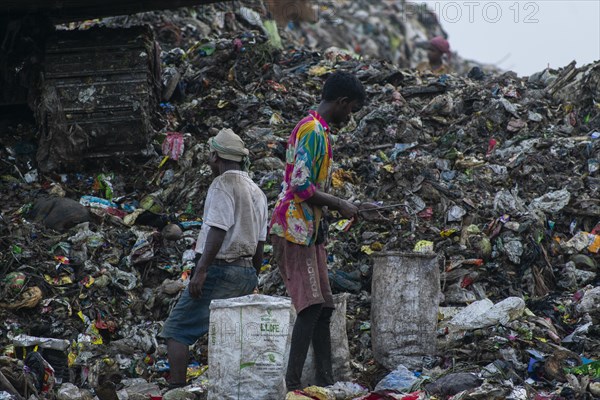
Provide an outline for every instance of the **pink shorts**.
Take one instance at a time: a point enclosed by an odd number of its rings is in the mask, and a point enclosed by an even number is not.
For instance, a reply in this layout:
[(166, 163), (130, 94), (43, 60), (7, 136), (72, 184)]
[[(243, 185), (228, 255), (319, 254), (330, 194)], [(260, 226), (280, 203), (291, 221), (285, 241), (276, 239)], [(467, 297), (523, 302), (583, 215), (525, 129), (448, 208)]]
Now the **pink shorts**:
[(272, 235), (271, 240), (274, 250), (274, 254), (279, 270), (297, 313), (312, 305), (321, 304), (326, 308), (335, 308), (328, 277), (327, 258), (326, 252), (323, 244), (307, 246), (296, 244), (276, 235)]

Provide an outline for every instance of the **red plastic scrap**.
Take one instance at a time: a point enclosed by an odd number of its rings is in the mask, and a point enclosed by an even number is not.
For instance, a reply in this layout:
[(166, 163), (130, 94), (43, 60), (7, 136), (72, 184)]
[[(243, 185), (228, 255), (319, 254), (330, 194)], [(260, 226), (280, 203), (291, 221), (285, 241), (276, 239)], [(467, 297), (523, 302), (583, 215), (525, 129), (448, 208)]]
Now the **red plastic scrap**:
[(272, 80), (267, 80), (266, 83), (274, 90), (279, 92), (286, 93), (288, 92), (287, 88), (283, 85)]
[(409, 394), (403, 395), (405, 394), (396, 393), (392, 391), (383, 391), (379, 392), (370, 393), (356, 400), (421, 400), (425, 398), (425, 391), (417, 391)]
[(574, 302), (578, 302), (584, 297), (582, 296), (586, 293), (582, 290), (578, 290), (573, 294), (572, 299)]
[(235, 51), (240, 51), (243, 47), (243, 42), (238, 38), (237, 38), (233, 40), (233, 46)]
[(497, 144), (498, 143), (496, 139), (492, 138), (489, 140), (488, 147), (486, 154), (487, 155), (489, 156), (496, 146)]
[(462, 278), (460, 285), (461, 288), (465, 288), (471, 285), (474, 281), (471, 277), (467, 275)]
[(422, 391), (418, 391), (409, 394), (401, 398), (401, 400), (419, 400), (423, 397), (421, 396), (425, 393)]
[(102, 319), (102, 315), (98, 311), (95, 323), (95, 327), (100, 330), (107, 330), (111, 333), (113, 333), (116, 331), (117, 327), (116, 323), (114, 321)]
[(577, 114), (575, 111), (571, 111), (573, 112), (569, 113), (568, 117), (570, 125), (574, 127), (577, 125)]
[(478, 267), (483, 265), (484, 261), (483, 259), (465, 259), (467, 260), (463, 260), (462, 263), (464, 265), (473, 265), (478, 266)]
[(163, 155), (167, 156), (174, 160), (178, 160), (183, 153), (184, 149), (184, 139), (183, 134), (176, 132), (167, 132), (167, 136), (164, 140), (162, 144), (162, 149)]
[(427, 208), (417, 214), (420, 218), (427, 220), (431, 219), (433, 216), (433, 211), (432, 207), (427, 207)]
[(537, 393), (534, 398), (534, 400), (553, 400), (557, 399), (557, 396), (552, 394), (538, 393)]
[(108, 207), (106, 210), (107, 213), (114, 216), (118, 217), (122, 219), (126, 217), (124, 216), (127, 216), (127, 214), (125, 211), (112, 207)]
[(70, 260), (67, 257), (63, 256), (54, 256), (55, 260), (59, 262), (59, 263), (64, 265), (68, 265), (70, 264)]

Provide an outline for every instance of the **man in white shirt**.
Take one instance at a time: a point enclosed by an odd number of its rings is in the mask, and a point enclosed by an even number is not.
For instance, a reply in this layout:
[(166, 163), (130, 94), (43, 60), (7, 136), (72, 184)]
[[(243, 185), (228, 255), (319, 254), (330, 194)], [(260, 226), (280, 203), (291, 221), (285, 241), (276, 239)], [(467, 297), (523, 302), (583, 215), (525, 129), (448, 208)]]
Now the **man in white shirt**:
[(263, 248), (267, 232), (267, 198), (261, 190), (250, 178), (245, 170), (248, 163), (248, 151), (240, 137), (229, 129), (224, 129), (208, 141), (211, 152), (209, 162), (215, 177), (208, 191), (204, 209), (203, 224), (196, 244), (197, 263), (189, 284), (166, 321), (159, 336), (167, 339), (168, 358), (170, 365), (170, 387), (180, 387), (186, 385), (186, 373), (189, 355), (189, 346), (209, 330), (209, 307), (211, 300), (236, 297), (252, 293), (257, 286), (257, 277), (263, 257)]

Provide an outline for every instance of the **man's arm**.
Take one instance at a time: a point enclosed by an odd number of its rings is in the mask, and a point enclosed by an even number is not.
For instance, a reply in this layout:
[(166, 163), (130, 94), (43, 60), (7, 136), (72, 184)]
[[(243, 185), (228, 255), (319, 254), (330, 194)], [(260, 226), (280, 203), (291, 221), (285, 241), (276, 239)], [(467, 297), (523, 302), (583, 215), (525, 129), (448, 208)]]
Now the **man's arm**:
[(312, 126), (308, 126), (309, 131), (301, 133), (295, 151), (294, 167), (291, 180), (290, 185), (295, 197), (296, 201), (306, 201), (308, 204), (316, 206), (327, 206), (338, 211), (346, 218), (352, 218), (356, 216), (358, 212), (358, 208), (351, 203), (342, 199), (318, 190), (314, 182), (317, 177), (313, 176), (315, 164), (322, 162), (322, 154), (325, 150), (326, 145), (324, 136), (318, 133)]
[(205, 246), (201, 257), (196, 266), (196, 269), (189, 285), (189, 292), (192, 297), (199, 297), (201, 294), (203, 285), (207, 274), (208, 268), (213, 262), (221, 247), (225, 237), (226, 231), (222, 229), (214, 227), (210, 227), (208, 232)]
[(264, 247), (265, 241), (259, 241), (256, 249), (255, 253), (252, 258), (252, 262), (258, 276), (260, 272), (260, 268), (261, 268), (264, 255)]
[(353, 204), (345, 200), (324, 192), (316, 189), (312, 196), (305, 200), (309, 204), (317, 206), (326, 206), (330, 208), (338, 211), (346, 218), (352, 218), (356, 216), (358, 212), (358, 208)]

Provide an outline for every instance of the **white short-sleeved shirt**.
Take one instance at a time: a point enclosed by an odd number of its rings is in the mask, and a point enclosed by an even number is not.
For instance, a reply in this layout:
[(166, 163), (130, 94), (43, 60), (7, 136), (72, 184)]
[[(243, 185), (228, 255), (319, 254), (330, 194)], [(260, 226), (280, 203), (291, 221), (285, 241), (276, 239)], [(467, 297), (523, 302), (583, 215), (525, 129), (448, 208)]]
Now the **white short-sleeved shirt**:
[(258, 242), (266, 240), (267, 233), (268, 213), (267, 198), (260, 188), (256, 185), (244, 171), (231, 170), (225, 172), (214, 179), (209, 188), (205, 202), (203, 220), (203, 224), (197, 240), (195, 251), (199, 253), (203, 253), (209, 228), (214, 227), (222, 229), (227, 232), (216, 258), (228, 261), (232, 261), (244, 257), (252, 257), (255, 253)]

